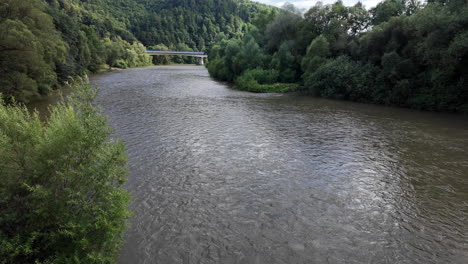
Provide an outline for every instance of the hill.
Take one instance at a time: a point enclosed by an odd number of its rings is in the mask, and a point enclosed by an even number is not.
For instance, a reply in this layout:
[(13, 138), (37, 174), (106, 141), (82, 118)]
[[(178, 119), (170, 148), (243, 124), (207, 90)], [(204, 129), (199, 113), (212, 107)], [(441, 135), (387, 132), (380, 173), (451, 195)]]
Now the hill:
[(254, 17), (261, 11), (274, 8), (245, 0), (83, 0), (3, 0), (0, 6), (0, 91), (8, 102), (14, 97), (19, 101), (26, 102), (35, 97), (46, 95), (61, 84), (71, 80), (75, 76), (82, 75), (88, 72), (97, 72), (103, 64), (122, 68), (148, 65), (152, 63), (151, 58), (146, 55), (144, 45), (162, 49), (193, 50), (206, 50), (213, 42), (229, 38), (239, 38), (246, 32)]

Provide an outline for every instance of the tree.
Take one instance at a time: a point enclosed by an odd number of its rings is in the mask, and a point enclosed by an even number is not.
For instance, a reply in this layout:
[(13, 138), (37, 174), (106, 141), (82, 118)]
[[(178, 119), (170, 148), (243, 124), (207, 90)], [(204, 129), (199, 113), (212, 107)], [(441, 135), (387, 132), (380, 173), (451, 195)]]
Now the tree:
[(229, 40), (226, 45), (225, 52), (224, 63), (227, 70), (228, 76), (225, 76), (227, 80), (231, 81), (242, 72), (243, 68), (243, 67), (239, 62), (238, 57), (237, 57), (240, 52), (240, 46), (238, 41), (234, 40)]
[(375, 8), (371, 9), (372, 17), (372, 22), (374, 25), (378, 25), (389, 20), (390, 20), (390, 18), (395, 16), (399, 16), (405, 13), (405, 5), (404, 0), (385, 0), (377, 5)]
[(262, 61), (263, 53), (260, 48), (258, 44), (255, 40), (251, 35), (247, 34), (244, 38), (242, 44), (240, 48), (240, 51), (237, 59), (239, 64), (244, 70), (247, 69), (253, 69), (262, 65)]
[(13, 97), (20, 101), (26, 102), (36, 95), (46, 95), (54, 88), (57, 83), (57, 77), (55, 71), (55, 66), (64, 60), (64, 55), (66, 51), (65, 44), (61, 40), (55, 28), (51, 17), (44, 12), (44, 7), (42, 2), (35, 0), (27, 2), (23, 1), (5, 0), (0, 5), (0, 49), (0, 90), (5, 96), (7, 101), (11, 101)]
[(285, 42), (291, 40), (295, 40), (296, 34), (301, 17), (291, 12), (283, 11), (276, 17), (274, 21), (267, 25), (265, 32), (265, 46), (268, 51), (273, 52), (278, 51), (279, 47)]
[(278, 51), (273, 56), (271, 63), (271, 68), (276, 69), (279, 73), (279, 81), (282, 82), (289, 83), (294, 82), (297, 78), (299, 67), (293, 54), (293, 52), (295, 45), (294, 41), (283, 42)]
[(330, 50), (329, 43), (326, 38), (322, 35), (319, 36), (312, 41), (307, 49), (307, 54), (303, 57), (301, 65), (304, 75), (308, 75), (312, 73), (320, 67), (320, 65), (326, 62), (326, 57), (330, 54)]
[(113, 41), (106, 37), (103, 41), (103, 48), (105, 52), (105, 61), (107, 65), (108, 63), (109, 68), (110, 68), (115, 65), (118, 60), (124, 54), (124, 50), (122, 46), (120, 46), (118, 42)]
[(87, 85), (78, 89), (69, 103), (59, 105), (52, 108), (50, 117), (47, 122), (42, 122), (37, 113), (31, 113), (24, 107), (15, 105), (7, 106), (0, 101), (0, 197), (0, 263), (114, 263), (120, 248), (123, 233), (129, 213), (128, 209), (129, 195), (121, 186), (125, 179), (126, 170), (124, 166), (126, 161), (123, 144), (110, 139), (110, 131), (105, 119), (93, 105), (93, 99), (96, 92)]

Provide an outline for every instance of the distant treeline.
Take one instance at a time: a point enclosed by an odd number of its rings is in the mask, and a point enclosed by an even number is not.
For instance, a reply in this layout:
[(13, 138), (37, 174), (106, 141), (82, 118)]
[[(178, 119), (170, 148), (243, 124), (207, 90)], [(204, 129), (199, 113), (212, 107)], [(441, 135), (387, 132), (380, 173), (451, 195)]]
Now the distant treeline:
[(99, 71), (105, 63), (110, 67), (127, 68), (155, 64), (192, 62), (192, 58), (166, 57), (155, 57), (153, 61), (145, 52), (145, 45), (151, 48), (166, 50), (205, 50), (212, 42), (234, 37), (240, 38), (247, 29), (250, 21), (261, 10), (267, 10), (273, 8), (243, 0), (93, 0), (1, 0), (0, 5), (0, 92), (8, 103), (14, 97), (16, 101), (27, 102), (33, 98), (48, 94), (52, 90), (76, 76)]
[(211, 75), (218, 79), (233, 82), (240, 89), (257, 92), (301, 90), (322, 97), (398, 106), (437, 111), (468, 112), (468, 3), (464, 0), (429, 0), (425, 5), (415, 0), (385, 0), (368, 11), (360, 3), (348, 8), (340, 1), (328, 6), (318, 3), (303, 15), (293, 5), (286, 5), (280, 13), (275, 10), (263, 11), (258, 15), (248, 33), (244, 37), (221, 41), (210, 49), (208, 69)]

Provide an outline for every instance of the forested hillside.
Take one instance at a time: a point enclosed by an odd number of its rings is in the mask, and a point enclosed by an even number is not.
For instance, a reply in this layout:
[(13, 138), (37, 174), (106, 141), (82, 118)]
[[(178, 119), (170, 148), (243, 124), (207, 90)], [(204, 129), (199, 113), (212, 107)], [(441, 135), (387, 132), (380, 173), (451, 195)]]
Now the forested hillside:
[(438, 111), (468, 112), (468, 4), (463, 0), (432, 0), (425, 4), (412, 0), (385, 0), (372, 9), (367, 11), (360, 3), (348, 8), (339, 1), (331, 5), (323, 5), (319, 3), (303, 15), (290, 5), (277, 15), (265, 12), (260, 15), (251, 31), (241, 39), (223, 40), (211, 48), (209, 68), (210, 74), (216, 78), (234, 82), (239, 89), (261, 92), (300, 90), (323, 97), (399, 106)]
[(241, 37), (247, 26), (253, 19), (260, 10), (272, 8), (270, 7), (245, 0), (235, 1), (231, 0), (227, 1), (211, 0), (162, 0), (158, 1), (150, 0), (136, 0), (144, 5), (148, 12), (144, 16), (137, 19), (131, 26), (131, 30), (137, 38), (146, 45), (163, 44), (168, 45), (174, 45), (182, 43), (193, 49), (201, 51), (210, 46), (211, 42), (217, 38), (224, 38)]
[[(90, 72), (97, 72), (105, 63), (110, 67), (128, 68), (152, 64), (151, 58), (145, 54), (146, 46), (164, 50), (172, 49), (183, 50), (205, 50), (213, 41), (228, 38), (240, 38), (247, 29), (250, 22), (260, 10), (272, 9), (269, 7), (244, 0), (205, 1), (199, 0), (68, 0), (2, 0), (0, 4), (0, 91), (8, 102), (14, 97), (17, 101), (26, 102), (36, 97), (46, 95), (53, 89), (77, 76)], [(154, 58), (154, 63), (170, 63), (170, 58)], [(184, 62), (183, 58), (174, 58), (173, 62)]]

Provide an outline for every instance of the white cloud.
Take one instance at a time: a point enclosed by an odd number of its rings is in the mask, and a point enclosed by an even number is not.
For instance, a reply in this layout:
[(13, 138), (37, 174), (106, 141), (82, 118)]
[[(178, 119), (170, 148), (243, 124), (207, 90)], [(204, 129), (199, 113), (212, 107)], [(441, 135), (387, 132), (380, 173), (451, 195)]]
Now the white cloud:
[[(292, 0), (288, 1), (280, 0), (253, 0), (255, 1), (275, 6), (280, 7), (286, 2), (293, 3), (296, 7), (308, 9), (316, 4), (317, 0)], [(382, 0), (363, 0), (361, 1), (365, 6), (367, 9), (374, 7)], [(358, 0), (343, 0), (344, 5), (348, 6), (352, 6), (358, 2)], [(331, 4), (337, 1), (335, 0), (322, 0), (321, 2), (325, 4)]]

